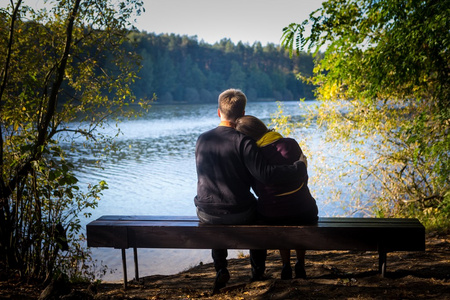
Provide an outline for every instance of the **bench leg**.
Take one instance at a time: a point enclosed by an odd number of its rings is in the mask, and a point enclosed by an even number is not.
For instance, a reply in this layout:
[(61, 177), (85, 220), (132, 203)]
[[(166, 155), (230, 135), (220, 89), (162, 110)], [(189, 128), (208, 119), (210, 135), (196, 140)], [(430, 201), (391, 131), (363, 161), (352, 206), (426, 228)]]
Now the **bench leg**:
[(379, 250), (379, 272), (383, 278), (386, 274), (386, 267), (387, 255), (386, 251), (382, 250)]
[(123, 267), (124, 289), (127, 289), (127, 271), (126, 260), (126, 256), (125, 249), (121, 249), (122, 253), (122, 263)]
[(138, 263), (137, 248), (133, 248), (134, 254), (135, 273), (135, 278), (136, 282), (139, 282), (139, 276)]

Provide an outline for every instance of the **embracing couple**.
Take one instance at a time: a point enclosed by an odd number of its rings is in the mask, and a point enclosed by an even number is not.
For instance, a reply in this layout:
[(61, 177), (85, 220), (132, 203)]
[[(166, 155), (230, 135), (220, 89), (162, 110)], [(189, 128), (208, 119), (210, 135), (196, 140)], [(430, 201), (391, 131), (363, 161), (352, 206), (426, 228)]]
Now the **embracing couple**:
[[(309, 224), (317, 222), (318, 214), (316, 203), (307, 186), (307, 161), (296, 140), (282, 137), (279, 133), (269, 130), (262, 121), (253, 116), (245, 115), (245, 110), (247, 99), (242, 91), (235, 89), (229, 89), (220, 94), (218, 101), (219, 126), (200, 135), (197, 141), (195, 153), (198, 182), (195, 203), (199, 219), (202, 223), (213, 224)], [(227, 268), (227, 249), (213, 249), (212, 254), (216, 275), (213, 290), (215, 292), (224, 287), (230, 278)], [(265, 271), (266, 249), (250, 249), (250, 259), (252, 274), (251, 281), (263, 280)], [(291, 279), (290, 249), (280, 249), (283, 266), (281, 274), (281, 279)], [(295, 278), (305, 278), (304, 259), (305, 251), (298, 248), (295, 272)], [(258, 199), (250, 192), (252, 187)]]

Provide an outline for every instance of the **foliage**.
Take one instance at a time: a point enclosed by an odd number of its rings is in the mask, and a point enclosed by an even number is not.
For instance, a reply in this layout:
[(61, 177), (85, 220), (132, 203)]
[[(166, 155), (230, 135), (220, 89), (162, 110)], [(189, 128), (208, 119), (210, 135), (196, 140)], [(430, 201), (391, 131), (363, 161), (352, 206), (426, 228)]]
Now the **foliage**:
[[(61, 147), (61, 142), (70, 143), (73, 138), (85, 138), (87, 144), (105, 145), (106, 136), (101, 135), (97, 130), (119, 113), (123, 116), (125, 107), (136, 101), (129, 88), (135, 78), (136, 57), (119, 46), (126, 40), (125, 26), (129, 26), (128, 18), (141, 9), (142, 2), (138, 0), (115, 1), (87, 0), (47, 1), (44, 9), (34, 10), (17, 0), (0, 9), (0, 72), (0, 129), (1, 133), (0, 168), (0, 258), (9, 273), (16, 273), (23, 278), (40, 280), (49, 279), (57, 269), (73, 275), (77, 270), (86, 273), (84, 262), (90, 257), (83, 247), (80, 220), (81, 215), (89, 216), (85, 209), (95, 208), (102, 191), (108, 186), (103, 182), (87, 187), (80, 187), (72, 171), (73, 167)], [(107, 70), (100, 67), (105, 61), (114, 68)]]
[[(427, 1), (399, 0), (330, 0), (323, 3), (322, 7), (311, 14), (309, 19), (300, 24), (291, 24), (283, 30), (283, 44), (292, 53), (304, 49), (321, 55), (317, 58), (313, 76), (306, 79), (318, 86), (317, 93), (320, 103), (317, 123), (327, 128), (329, 141), (339, 141), (338, 150), (349, 154), (345, 164), (358, 174), (360, 181), (350, 186), (357, 190), (353, 198), (355, 202), (367, 196), (371, 201), (372, 213), (379, 216), (418, 217), (430, 228), (448, 228), (450, 224), (449, 198), (450, 184), (450, 78), (450, 50), (450, 2), (433, 0)], [(307, 36), (306, 28), (311, 28), (311, 33)]]
[(288, 136), (294, 131), (295, 127), (292, 121), (292, 119), (290, 115), (285, 115), (284, 112), (283, 105), (281, 102), (277, 102), (277, 110), (275, 113), (271, 114), (271, 121), (268, 125), (268, 128), (270, 128), (279, 133), (285, 136)]
[(172, 34), (160, 34), (132, 31), (129, 36), (134, 45), (127, 44), (127, 48), (135, 47), (137, 52), (141, 55), (143, 67), (138, 74), (139, 77), (132, 86), (137, 96), (142, 98), (151, 97), (153, 92), (157, 94), (158, 102), (165, 103), (195, 102), (199, 103), (216, 102), (220, 92), (232, 86), (244, 90), (250, 101), (255, 101), (263, 99), (289, 100), (304, 98), (313, 99), (313, 86), (305, 83), (299, 83), (296, 79), (296, 73), (300, 70), (305, 73), (311, 75), (313, 70), (313, 59), (311, 55), (304, 53), (293, 59), (289, 59), (289, 53), (284, 48), (270, 44), (263, 47), (258, 41), (251, 46), (240, 42), (235, 45), (228, 38), (212, 45), (197, 41), (197, 37), (179, 36)]

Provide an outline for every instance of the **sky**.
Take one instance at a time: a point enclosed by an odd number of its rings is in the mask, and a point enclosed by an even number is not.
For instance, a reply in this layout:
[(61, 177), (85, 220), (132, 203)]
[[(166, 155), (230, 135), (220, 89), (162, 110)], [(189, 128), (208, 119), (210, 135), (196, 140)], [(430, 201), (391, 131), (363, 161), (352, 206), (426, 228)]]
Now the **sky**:
[[(309, 14), (320, 7), (324, 0), (143, 0), (145, 11), (141, 16), (137, 17), (137, 21), (134, 25), (141, 31), (158, 34), (165, 33), (173, 33), (178, 35), (197, 36), (197, 40), (212, 44), (226, 38), (237, 44), (239, 41), (251, 45), (258, 40), (264, 47), (267, 43), (280, 44), (282, 29), (292, 23), (299, 23), (308, 18)], [(37, 8), (43, 8), (45, 0), (25, 0), (24, 4)], [(0, 7), (7, 6), (7, 0), (0, 0)]]
[(323, 0), (200, 0), (144, 0), (145, 12), (137, 20), (136, 26), (139, 30), (157, 34), (166, 33), (174, 33), (180, 35), (197, 36), (198, 41), (203, 41), (210, 44), (217, 42), (224, 38), (229, 38), (235, 44), (240, 41), (251, 45), (258, 40), (263, 46), (269, 43), (280, 44), (280, 39), (282, 35), (282, 29), (291, 23), (299, 23), (308, 18), (310, 13), (320, 7)]

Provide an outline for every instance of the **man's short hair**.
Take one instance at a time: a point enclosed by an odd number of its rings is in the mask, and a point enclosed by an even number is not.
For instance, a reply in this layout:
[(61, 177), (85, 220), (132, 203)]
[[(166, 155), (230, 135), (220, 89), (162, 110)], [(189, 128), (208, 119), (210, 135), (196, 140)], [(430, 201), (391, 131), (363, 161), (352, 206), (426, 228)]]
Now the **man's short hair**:
[(234, 121), (238, 118), (243, 116), (245, 110), (247, 99), (245, 95), (241, 90), (237, 89), (228, 89), (223, 92), (219, 95), (218, 102), (218, 106), (222, 115), (229, 121)]

